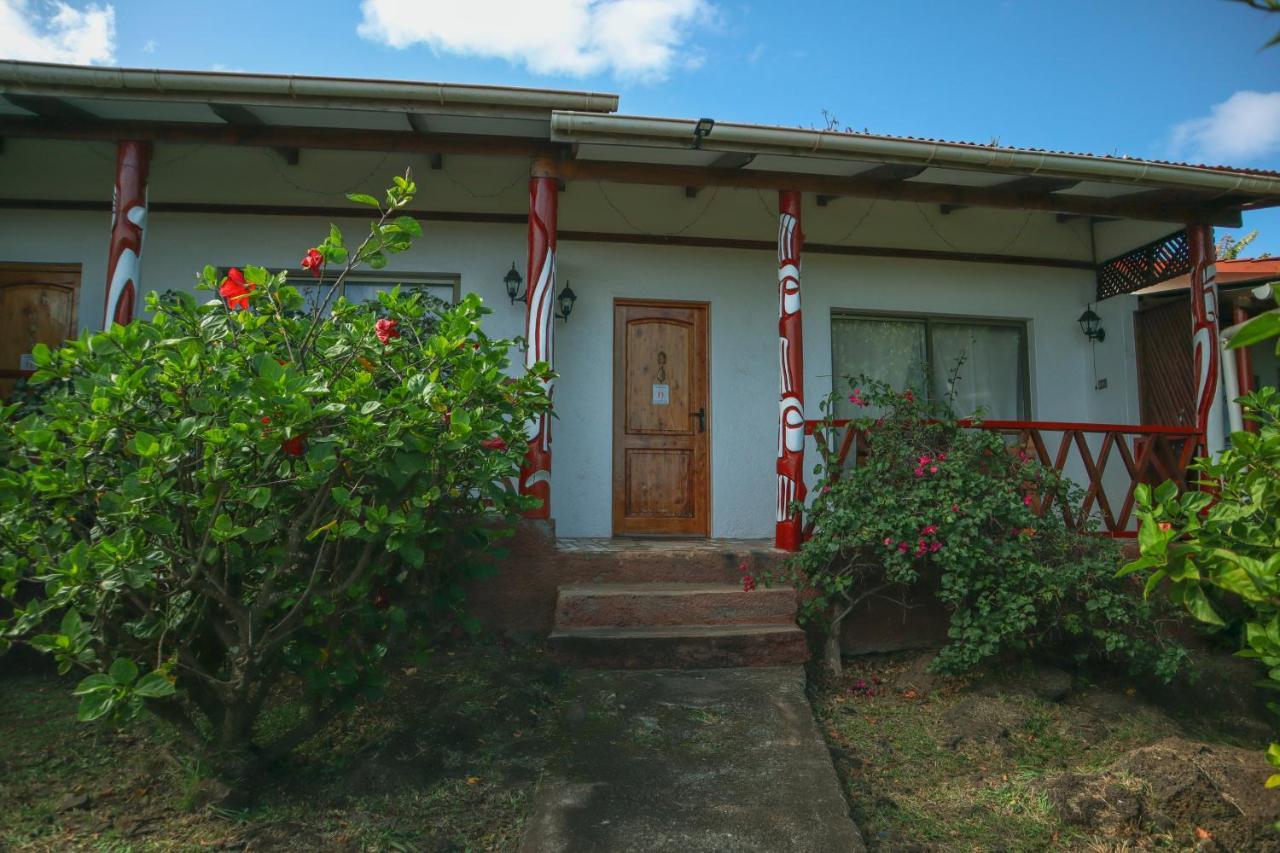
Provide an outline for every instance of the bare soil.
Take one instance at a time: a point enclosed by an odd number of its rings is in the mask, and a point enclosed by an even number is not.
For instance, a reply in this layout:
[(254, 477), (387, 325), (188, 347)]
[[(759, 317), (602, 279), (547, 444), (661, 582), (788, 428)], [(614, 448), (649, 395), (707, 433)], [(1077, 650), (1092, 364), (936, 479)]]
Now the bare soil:
[[(1256, 714), (1256, 704), (1248, 696), (1226, 702), (1210, 677), (1203, 687), (1147, 693), (1122, 679), (1095, 683), (1053, 667), (1027, 666), (961, 679), (939, 677), (928, 672), (928, 652), (863, 657), (848, 663), (844, 679), (820, 685), (813, 690), (813, 705), (868, 849), (897, 851), (1132, 850), (1280, 851), (1280, 834), (1271, 826), (1280, 816), (1280, 792), (1263, 787), (1270, 770), (1263, 754), (1274, 722)], [(1231, 669), (1232, 682), (1250, 689)], [(1207, 694), (1222, 701), (1202, 702)]]

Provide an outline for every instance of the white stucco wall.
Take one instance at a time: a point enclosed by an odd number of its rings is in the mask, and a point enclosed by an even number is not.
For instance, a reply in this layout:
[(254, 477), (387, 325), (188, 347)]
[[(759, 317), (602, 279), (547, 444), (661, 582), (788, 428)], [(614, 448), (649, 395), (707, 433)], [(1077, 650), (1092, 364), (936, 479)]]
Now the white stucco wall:
[[(608, 536), (611, 530), (612, 303), (618, 296), (706, 301), (710, 306), (712, 533), (718, 537), (769, 537), (773, 531), (778, 386), (776, 260), (772, 251), (565, 241), (559, 246), (558, 273), (580, 296), (571, 320), (556, 328), (557, 420), (553, 427), (553, 515), (563, 536)], [(1022, 319), (1027, 321), (1033, 419), (1133, 423), (1138, 418), (1130, 299), (1113, 299), (1095, 306), (1109, 335), (1093, 349), (1075, 322), (1094, 295), (1092, 273), (1042, 267), (811, 254), (804, 258), (802, 281), (808, 415), (818, 417), (817, 402), (830, 388), (830, 313), (836, 308)], [(152, 201), (341, 205), (343, 188), (376, 189), (386, 176), (404, 169), (397, 156), (304, 152), (302, 167), (286, 167), (259, 151), (173, 146), (158, 150), (151, 185)], [(821, 209), (806, 196), (805, 229), (810, 242), (900, 246), (1089, 259), (1087, 228), (1079, 221), (1058, 224), (1050, 215), (964, 210), (945, 216), (919, 205), (837, 201)], [(291, 269), (327, 228), (324, 218), (151, 212), (142, 261), (143, 290), (190, 287), (201, 265), (257, 264)], [(687, 200), (680, 189), (587, 184), (573, 184), (559, 197), (561, 229), (720, 236), (773, 242), (776, 227), (768, 194), (733, 190)], [(494, 311), (487, 328), (495, 336), (522, 335), (524, 305), (509, 306), (500, 281), (513, 260), (523, 269), (527, 240), (523, 225), (432, 223), (416, 248), (393, 259), (391, 268), (406, 273), (457, 273), (464, 291), (477, 292)], [(81, 326), (101, 324), (109, 213), (0, 210), (0, 261), (82, 263)], [(7, 198), (110, 198), (110, 146), (16, 141), (0, 158), (0, 194)], [(440, 174), (415, 161), (425, 209), (524, 212), (526, 163), (454, 157)], [(366, 227), (360, 218), (337, 222), (354, 237)], [(1095, 390), (1094, 356), (1107, 389)]]

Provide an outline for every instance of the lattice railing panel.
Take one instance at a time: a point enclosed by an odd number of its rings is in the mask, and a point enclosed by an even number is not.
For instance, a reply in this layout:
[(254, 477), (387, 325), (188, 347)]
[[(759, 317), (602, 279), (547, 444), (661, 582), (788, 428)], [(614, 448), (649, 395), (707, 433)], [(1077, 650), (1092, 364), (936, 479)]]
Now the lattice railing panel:
[[(1052, 511), (1060, 512), (1068, 526), (1081, 529), (1095, 526), (1101, 532), (1117, 538), (1133, 537), (1136, 530), (1135, 491), (1138, 484), (1156, 485), (1171, 479), (1182, 489), (1189, 487), (1187, 468), (1201, 449), (1201, 436), (1194, 429), (1179, 427), (1020, 421), (984, 421), (972, 427), (994, 431), (1004, 437), (1010, 453), (1021, 453), (1064, 475), (1085, 490), (1078, 513), (1056, 504), (1053, 494), (1031, 494), (1032, 504), (1039, 518)], [(836, 472), (855, 464), (873, 436), (846, 421), (837, 421), (829, 427), (824, 421), (806, 421), (806, 431), (813, 436), (823, 458), (829, 458)], [(812, 522), (805, 523), (806, 539), (812, 528)]]
[(1184, 230), (1166, 237), (1146, 244), (1105, 262), (1098, 267), (1096, 299), (1100, 300), (1117, 295), (1131, 293), (1190, 272), (1191, 268), (1190, 242)]

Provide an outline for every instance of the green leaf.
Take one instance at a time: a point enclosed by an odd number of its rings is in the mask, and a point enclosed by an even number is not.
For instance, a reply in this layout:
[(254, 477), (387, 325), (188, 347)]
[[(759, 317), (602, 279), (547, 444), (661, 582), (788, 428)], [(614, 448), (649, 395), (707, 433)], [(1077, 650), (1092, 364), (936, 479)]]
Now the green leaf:
[(136, 665), (132, 660), (125, 658), (117, 658), (112, 664), (108, 671), (109, 676), (119, 685), (126, 686), (132, 684), (137, 677), (139, 671)]
[(110, 675), (98, 673), (86, 677), (80, 681), (73, 692), (73, 695), (79, 696), (103, 690), (111, 690), (115, 689), (117, 685), (115, 680)]
[(142, 457), (151, 457), (156, 455), (159, 451), (159, 444), (155, 437), (145, 432), (140, 431), (135, 436), (133, 442), (135, 452)]
[(1250, 346), (1273, 337), (1280, 335), (1280, 314), (1273, 312), (1269, 312), (1254, 318), (1246, 323), (1230, 340), (1227, 348), (1234, 349)]
[(99, 719), (111, 711), (115, 703), (115, 691), (96, 691), (82, 696), (77, 712), (77, 719), (82, 722), (88, 722)]
[(176, 692), (175, 686), (170, 682), (166, 676), (159, 672), (151, 672), (140, 678), (134, 688), (134, 693), (145, 698), (160, 698), (172, 695)]
[(356, 203), (368, 205), (376, 208), (380, 208), (380, 204), (378, 200), (371, 195), (360, 193), (347, 193), (346, 196), (348, 200)]

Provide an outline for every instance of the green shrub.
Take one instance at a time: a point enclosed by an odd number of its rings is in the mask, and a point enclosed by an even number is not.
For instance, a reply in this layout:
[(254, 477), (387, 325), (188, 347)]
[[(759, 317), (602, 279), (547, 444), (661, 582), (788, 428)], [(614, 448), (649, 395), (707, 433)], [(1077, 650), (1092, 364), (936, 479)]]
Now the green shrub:
[[(937, 657), (934, 668), (948, 672), (963, 671), (1002, 654), (1045, 652), (1118, 661), (1171, 678), (1186, 652), (1160, 637), (1150, 605), (1112, 575), (1121, 558), (1112, 540), (1069, 528), (1059, 511), (1066, 505), (1074, 518), (1080, 517), (1080, 492), (1024, 452), (1008, 448), (1000, 434), (962, 427), (944, 404), (927, 402), (862, 377), (849, 400), (883, 414), (854, 422), (869, 435), (854, 465), (841, 469), (830, 455), (814, 470), (820, 476), (817, 492), (807, 512), (814, 534), (772, 580), (795, 584), (801, 591), (801, 619), (819, 624), (827, 633), (825, 661), (829, 670), (840, 671), (839, 635), (843, 618), (860, 603), (899, 587), (934, 589), (950, 612), (949, 641)], [(835, 447), (839, 431), (829, 416), (823, 430), (826, 447)], [(1036, 512), (1044, 500), (1054, 503), (1041, 517)], [(822, 403), (823, 413), (833, 412), (834, 397)]]
[[(1275, 388), (1265, 387), (1240, 399), (1248, 418), (1258, 423), (1258, 433), (1238, 432), (1231, 435), (1231, 447), (1215, 459), (1198, 459), (1192, 468), (1213, 491), (1188, 491), (1180, 495), (1171, 481), (1155, 489), (1140, 487), (1136, 493), (1141, 525), (1139, 540), (1141, 556), (1123, 568), (1120, 573), (1149, 572), (1145, 588), (1148, 595), (1164, 583), (1169, 597), (1202, 623), (1223, 628), (1226, 607), (1245, 616), (1241, 656), (1256, 659), (1268, 670), (1263, 686), (1280, 690), (1280, 395)], [(1267, 756), (1273, 766), (1280, 769), (1280, 744), (1272, 744)], [(1280, 785), (1280, 772), (1269, 779), (1269, 786)]]
[[(474, 295), (453, 308), (431, 311), (419, 296), (393, 290), (366, 304), (326, 300), (309, 313), (285, 275), (249, 265), (221, 280), (206, 266), (198, 286), (219, 296), (200, 305), (190, 293), (147, 300), (154, 318), (84, 336), (56, 350), (37, 348), (34, 382), (51, 390), (16, 419), (14, 405), (0, 410), (0, 595), (12, 603), (13, 615), (0, 620), (0, 643), (27, 643), (54, 656), (62, 673), (79, 672), (80, 718), (88, 720), (150, 711), (172, 722), (211, 766), (232, 780), (248, 780), (361, 697), (376, 696), (385, 679), (381, 663), (390, 651), (415, 650), (465, 619), (461, 581), (488, 571), (486, 553), (529, 502), (512, 488), (526, 444), (525, 425), (548, 406), (542, 366), (514, 380), (506, 375), (513, 341), (489, 339), (480, 328), (485, 309)], [(417, 190), (408, 178), (398, 178), (382, 204), (367, 196), (351, 197), (379, 209), (367, 240), (349, 251), (335, 227), (303, 264), (319, 278), (331, 264), (341, 272), (322, 281), (332, 299), (357, 263), (379, 267), (421, 233), (416, 220), (398, 215)], [(255, 723), (286, 672), (304, 684), (311, 713), (268, 743), (255, 741)]]

